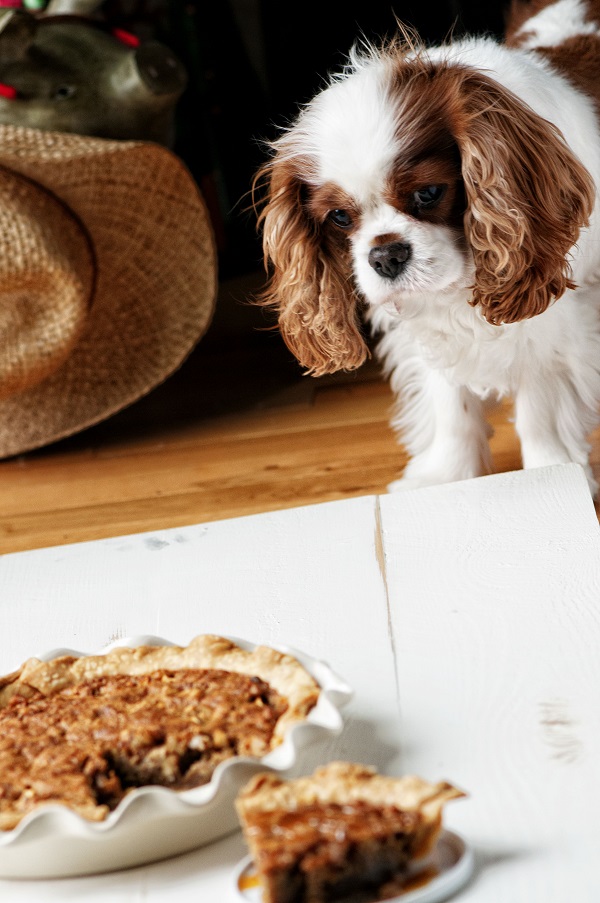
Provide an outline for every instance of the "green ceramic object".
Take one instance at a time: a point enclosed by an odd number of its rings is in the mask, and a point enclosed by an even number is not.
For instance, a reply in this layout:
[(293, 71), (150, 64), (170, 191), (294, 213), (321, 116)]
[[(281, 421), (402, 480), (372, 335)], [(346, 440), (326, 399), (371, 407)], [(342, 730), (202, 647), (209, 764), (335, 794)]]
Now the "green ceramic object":
[(87, 0), (56, 0), (49, 4), (45, 13), (35, 14), (24, 9), (0, 9), (0, 122), (37, 128), (110, 138), (151, 140), (168, 145), (172, 143), (173, 118), (175, 106), (186, 85), (186, 74), (182, 64), (170, 49), (155, 40), (137, 43), (135, 37), (112, 32), (103, 22), (91, 17), (101, 4)]

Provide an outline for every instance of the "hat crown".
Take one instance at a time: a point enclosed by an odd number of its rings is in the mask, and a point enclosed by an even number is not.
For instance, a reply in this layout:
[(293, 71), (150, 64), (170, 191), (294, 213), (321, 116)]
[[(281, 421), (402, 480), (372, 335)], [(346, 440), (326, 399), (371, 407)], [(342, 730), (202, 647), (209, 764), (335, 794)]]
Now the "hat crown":
[(44, 188), (13, 172), (0, 167), (0, 398), (4, 398), (35, 385), (57, 369), (66, 359), (81, 334), (92, 299), (94, 280), (94, 264), (93, 253), (84, 229), (67, 207)]

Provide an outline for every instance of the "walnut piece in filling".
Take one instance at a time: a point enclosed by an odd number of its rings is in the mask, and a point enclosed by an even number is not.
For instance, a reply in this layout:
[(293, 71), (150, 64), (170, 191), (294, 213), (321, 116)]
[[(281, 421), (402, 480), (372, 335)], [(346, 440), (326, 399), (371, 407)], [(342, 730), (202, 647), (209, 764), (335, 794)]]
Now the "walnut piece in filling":
[(308, 777), (285, 782), (268, 773), (256, 775), (239, 794), (236, 805), (246, 839), (262, 884), (264, 903), (328, 903), (351, 900), (355, 903), (385, 898), (387, 885), (397, 888), (409, 864), (424, 857), (434, 846), (441, 830), (442, 809), (446, 801), (465, 795), (448, 783), (430, 784), (417, 777), (391, 778), (379, 775), (366, 766), (334, 761)]
[[(182, 791), (208, 782), (220, 762), (239, 755), (262, 757), (283, 740), (286, 725), (304, 719), (318, 698), (318, 685), (294, 658), (261, 646), (250, 652), (218, 637), (198, 637), (187, 647), (142, 647), (116, 650), (105, 656), (75, 658), (66, 656), (45, 664), (31, 659), (21, 670), (0, 681), (0, 829), (10, 830), (29, 812), (45, 803), (64, 803), (89, 820), (102, 821), (131, 788), (155, 783)], [(228, 668), (213, 667), (221, 660)]]

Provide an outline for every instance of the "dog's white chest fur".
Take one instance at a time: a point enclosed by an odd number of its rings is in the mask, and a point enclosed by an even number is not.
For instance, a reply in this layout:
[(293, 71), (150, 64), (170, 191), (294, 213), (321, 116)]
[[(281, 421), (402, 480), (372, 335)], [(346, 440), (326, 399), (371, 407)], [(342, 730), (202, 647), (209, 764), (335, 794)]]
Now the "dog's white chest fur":
[(486, 322), (478, 311), (468, 304), (468, 293), (462, 291), (452, 295), (424, 295), (419, 313), (405, 319), (399, 314), (388, 313), (380, 307), (371, 311), (369, 317), (375, 333), (380, 337), (378, 352), (390, 373), (406, 355), (419, 355), (428, 366), (444, 373), (446, 379), (455, 385), (466, 386), (480, 398), (508, 395), (513, 391), (517, 382), (524, 348), (528, 344), (521, 323), (495, 327)]

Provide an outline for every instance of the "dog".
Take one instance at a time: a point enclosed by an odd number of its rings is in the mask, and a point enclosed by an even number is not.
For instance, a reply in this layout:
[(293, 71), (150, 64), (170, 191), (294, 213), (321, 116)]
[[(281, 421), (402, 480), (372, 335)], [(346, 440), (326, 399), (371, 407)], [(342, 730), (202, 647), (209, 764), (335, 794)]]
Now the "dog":
[(269, 280), (258, 302), (275, 311), (284, 341), (310, 375), (358, 368), (370, 353), (363, 329), (372, 329), (377, 354), (398, 402), (391, 421), (410, 457), (401, 478), (388, 486), (391, 491), (466, 479), (492, 472), (485, 399), (512, 397), (524, 468), (575, 462), (584, 467), (592, 494), (599, 489), (589, 464), (589, 434), (600, 422), (600, 230), (596, 194), (600, 179), (600, 0), (513, 0), (503, 43), (485, 35), (451, 40), (442, 46), (426, 47), (405, 29), (380, 48), (360, 39), (343, 67), (277, 137), (255, 183), (264, 189), (258, 217)]

